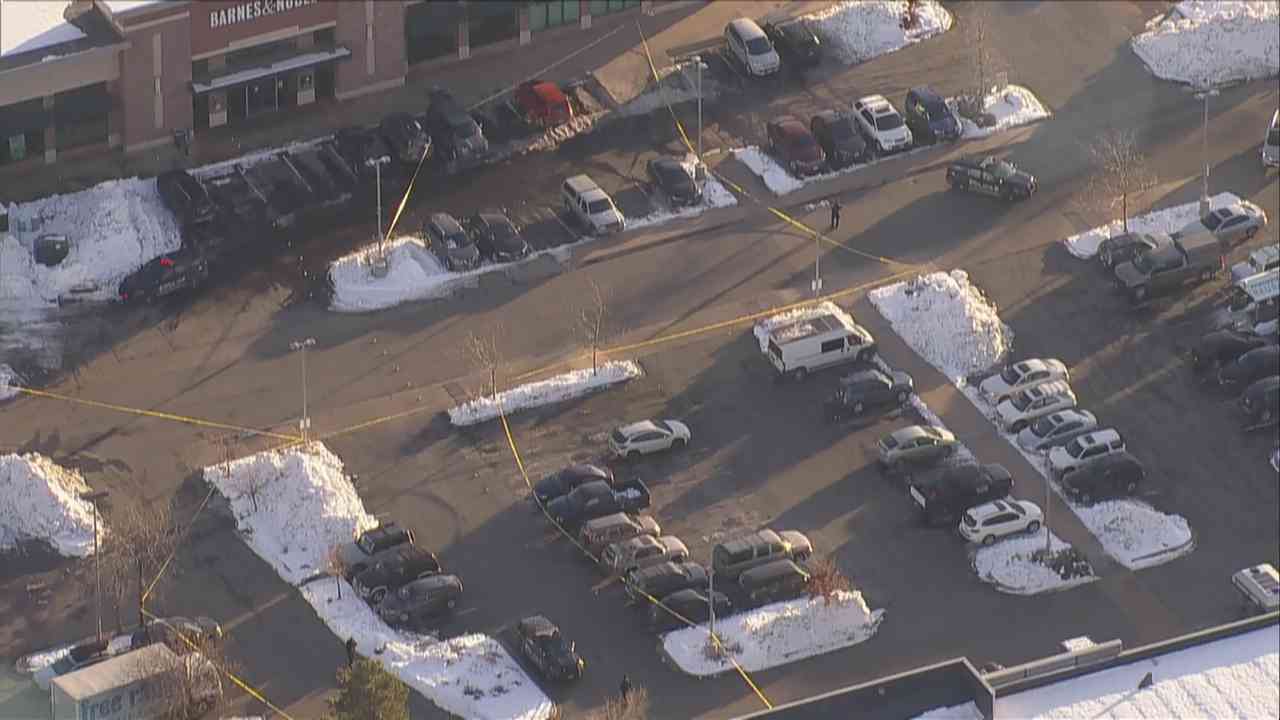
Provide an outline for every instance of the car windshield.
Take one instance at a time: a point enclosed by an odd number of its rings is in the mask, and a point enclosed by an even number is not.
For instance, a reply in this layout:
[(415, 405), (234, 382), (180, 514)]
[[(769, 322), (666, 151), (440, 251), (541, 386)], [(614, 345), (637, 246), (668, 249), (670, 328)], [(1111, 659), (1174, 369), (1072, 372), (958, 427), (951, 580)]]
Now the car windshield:
[(1001, 378), (1007, 385), (1016, 385), (1019, 381), (1023, 373), (1017, 365), (1010, 365), (1005, 368), (1001, 374)]
[(688, 184), (691, 179), (686, 171), (681, 167), (677, 165), (664, 164), (656, 165), (656, 172), (664, 183), (674, 186), (679, 186)]
[(654, 423), (659, 429), (669, 433), (673, 432), (671, 428), (667, 422), (659, 420)]
[(625, 444), (627, 441), (627, 437), (622, 433), (620, 429), (615, 429), (611, 435), (611, 439), (615, 442), (619, 444)]
[(606, 199), (599, 200), (588, 202), (588, 212), (593, 215), (603, 213), (610, 211), (613, 207), (610, 201)]
[(746, 41), (746, 47), (749, 54), (754, 55), (761, 55), (766, 54), (772, 51), (772, 46), (768, 39), (764, 37), (760, 37)]
[(502, 241), (513, 238), (515, 234), (513, 227), (505, 223), (498, 223), (490, 226), (492, 236), (495, 240)]
[(891, 435), (889, 436), (885, 436), (881, 441), (882, 445), (887, 448), (892, 449), (898, 447), (898, 441)]
[(886, 131), (895, 129), (903, 126), (903, 119), (896, 113), (890, 113), (882, 115), (878, 115), (875, 120), (876, 128), (881, 131)]
[(1065, 451), (1073, 458), (1078, 458), (1083, 451), (1085, 446), (1082, 444), (1081, 439), (1077, 438), (1069, 442), (1065, 447)]
[(1029, 393), (1024, 392), (1016, 395), (1012, 398), (1012, 404), (1018, 411), (1026, 410), (1033, 400)]
[(1015, 172), (1014, 166), (1004, 161), (997, 161), (989, 166), (990, 171), (998, 177), (1003, 179), (1007, 179), (1013, 176)]
[(68, 673), (75, 669), (75, 661), (69, 656), (64, 656), (53, 664), (53, 670), (56, 675), (63, 675)]
[(1046, 437), (1057, 424), (1049, 417), (1045, 417), (1036, 421), (1031, 427), (1033, 433), (1039, 437)]
[(939, 120), (949, 117), (949, 112), (944, 103), (937, 101), (924, 104), (924, 107), (929, 120)]
[(968, 527), (975, 527), (977, 524), (975, 519), (970, 513), (966, 512), (962, 517), (963, 523)]
[(1141, 253), (1134, 257), (1132, 261), (1135, 268), (1145, 273), (1151, 272), (1154, 267), (1154, 261), (1150, 253)]
[(364, 534), (359, 537), (357, 541), (358, 546), (365, 554), (373, 554), (375, 551), (374, 541), (370, 534)]
[(1218, 212), (1207, 214), (1202, 220), (1202, 224), (1210, 231), (1215, 230), (1220, 225), (1223, 220), (1224, 216)]

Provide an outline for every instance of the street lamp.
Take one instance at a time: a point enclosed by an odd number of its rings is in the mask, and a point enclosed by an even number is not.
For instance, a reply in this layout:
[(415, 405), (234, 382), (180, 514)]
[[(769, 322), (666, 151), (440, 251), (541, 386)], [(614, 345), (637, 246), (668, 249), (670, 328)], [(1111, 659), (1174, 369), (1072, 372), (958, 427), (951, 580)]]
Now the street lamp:
[(93, 507), (94, 529), (93, 527), (94, 539), (95, 589), (95, 600), (97, 620), (97, 642), (102, 641), (101, 592), (100, 559), (98, 549), (98, 502), (108, 497), (109, 491), (101, 491), (80, 493), (79, 498), (91, 503)]
[(714, 552), (707, 566), (708, 570), (709, 590), (708, 594), (709, 616), (709, 627), (713, 644), (715, 641), (715, 619), (714, 596)]
[(1203, 186), (1200, 201), (1200, 215), (1203, 216), (1209, 212), (1209, 193), (1208, 186), (1210, 169), (1207, 154), (1207, 131), (1209, 98), (1219, 96), (1219, 89), (1211, 87), (1193, 95), (1198, 99), (1202, 100), (1204, 104), (1203, 117), (1202, 150), (1203, 172)]
[(299, 422), (299, 426), (304, 444), (307, 440), (307, 436), (310, 426), (310, 419), (308, 414), (307, 397), (306, 350), (315, 345), (315, 338), (308, 338), (299, 341), (295, 341), (290, 344), (290, 349), (294, 351), (301, 351), (302, 385), (302, 416)]
[(377, 158), (370, 158), (365, 161), (366, 166), (373, 167), (376, 173), (377, 217), (377, 221), (379, 244), (379, 255), (385, 262), (385, 238), (383, 237), (382, 224), (383, 215), (381, 191), (381, 182), (380, 178), (382, 165), (389, 163), (391, 158), (385, 155)]
[(815, 241), (815, 272), (812, 284), (812, 288), (815, 298), (821, 296), (822, 281), (820, 275), (821, 234), (815, 231), (814, 233)]

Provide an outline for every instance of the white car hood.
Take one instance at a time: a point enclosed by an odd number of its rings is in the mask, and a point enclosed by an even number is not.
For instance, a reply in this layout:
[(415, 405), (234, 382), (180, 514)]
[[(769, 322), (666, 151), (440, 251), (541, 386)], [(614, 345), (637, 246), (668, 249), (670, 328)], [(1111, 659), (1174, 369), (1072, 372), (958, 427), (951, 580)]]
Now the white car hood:
[(1051, 449), (1048, 455), (1048, 460), (1051, 468), (1056, 468), (1065, 467), (1072, 464), (1074, 460), (1067, 452), (1065, 447), (1059, 446)]
[(999, 417), (1006, 424), (1011, 421), (1020, 417), (1022, 413), (1014, 407), (1011, 401), (1007, 400), (998, 405), (996, 409)]
[(1003, 380), (1001, 376), (997, 374), (981, 382), (979, 386), (981, 393), (987, 396), (992, 397), (1008, 393), (1011, 386)]

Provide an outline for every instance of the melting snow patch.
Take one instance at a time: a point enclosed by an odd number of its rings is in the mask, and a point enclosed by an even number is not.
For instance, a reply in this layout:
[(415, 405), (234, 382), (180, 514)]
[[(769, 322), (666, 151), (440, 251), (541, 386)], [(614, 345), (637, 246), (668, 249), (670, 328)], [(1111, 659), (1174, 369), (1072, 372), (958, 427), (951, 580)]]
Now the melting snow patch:
[[(703, 200), (699, 205), (677, 209), (658, 210), (648, 215), (637, 218), (626, 218), (627, 229), (635, 229), (662, 224), (674, 220), (696, 217), (711, 209), (734, 206), (739, 201), (714, 175), (708, 173), (703, 189)], [(693, 177), (696, 160), (691, 154), (680, 163), (689, 174)]]
[(869, 295), (870, 301), (911, 348), (944, 374), (958, 387), (963, 387), (967, 376), (994, 366), (1003, 361), (1012, 348), (1013, 331), (1001, 321), (995, 308), (969, 280), (967, 273), (961, 270), (928, 274), (873, 290)]
[[(980, 127), (971, 120), (955, 114), (961, 123), (964, 138), (969, 139), (982, 138), (1004, 130), (1036, 121), (1049, 116), (1049, 112), (1029, 89), (1016, 85), (1010, 85), (986, 96), (983, 101), (984, 111), (994, 117), (995, 123), (988, 127)], [(954, 112), (955, 101), (948, 101)]]
[[(1129, 232), (1173, 232), (1196, 220), (1199, 216), (1198, 201), (1179, 205), (1136, 216), (1129, 217)], [(1123, 233), (1123, 221), (1115, 220), (1105, 225), (1099, 226), (1065, 238), (1063, 242), (1067, 250), (1076, 258), (1089, 259), (1096, 255), (1102, 241)], [(1224, 192), (1210, 198), (1211, 210), (1232, 205), (1240, 202), (1240, 198), (1232, 193)]]
[(35, 453), (22, 455), (10, 454), (0, 456), (0, 550), (12, 548), (20, 541), (35, 540), (47, 543), (63, 556), (84, 557), (92, 554), (94, 547), (94, 512), (92, 504), (79, 498), (79, 494), (91, 490), (77, 471), (61, 467), (45, 456)]
[(909, 45), (945, 32), (952, 26), (953, 18), (939, 3), (929, 0), (919, 3), (917, 27), (905, 31), (901, 25), (908, 3), (901, 0), (857, 0), (841, 2), (821, 11), (802, 17), (812, 23), (814, 31), (835, 57), (846, 65), (864, 62), (877, 56), (893, 52)]
[[(973, 568), (981, 579), (994, 585), (1001, 591), (1013, 594), (1029, 595), (1066, 589), (1096, 580), (1097, 576), (1090, 574), (1064, 579), (1060, 573), (1035, 557), (1035, 552), (1045, 550), (1044, 530), (1032, 535), (1024, 535), (1001, 540), (991, 545), (976, 549), (973, 558)], [(1069, 545), (1051, 533), (1051, 551), (1058, 552), (1071, 549)]]
[(760, 177), (769, 190), (776, 195), (784, 195), (799, 189), (804, 186), (804, 182), (792, 176), (766, 153), (756, 146), (743, 147), (732, 151), (735, 158), (755, 174)]
[(1139, 501), (1124, 499), (1100, 502), (1088, 507), (1070, 502), (1077, 516), (1101, 542), (1107, 553), (1132, 571), (1161, 564), (1191, 552), (1194, 545), (1191, 531), (1186, 519), (1180, 516), (1162, 513)]
[(853, 323), (853, 317), (830, 301), (824, 301), (816, 305), (789, 310), (758, 321), (753, 325), (753, 332), (762, 353), (766, 352), (770, 333), (778, 327), (826, 315), (835, 315), (843, 318), (848, 322)]
[[(264, 452), (224, 465), (204, 467), (204, 477), (227, 498), (246, 542), (292, 586), (314, 577), (323, 567), (331, 546), (353, 540), (357, 533), (376, 525), (345, 474), (342, 461), (318, 442), (299, 450)], [(339, 638), (355, 638), (358, 652), (382, 662), (386, 668), (444, 710), (467, 718), (541, 720), (550, 716), (552, 703), (493, 638), (475, 633), (446, 641), (396, 631), (385, 625), (342, 578), (323, 578), (301, 585), (299, 591), (323, 621)]]
[(1132, 48), (1156, 77), (1201, 87), (1234, 81), (1269, 77), (1280, 73), (1280, 6), (1273, 0), (1221, 2), (1181, 2), (1167, 19), (1155, 19), (1149, 23), (1146, 31), (1131, 39)]
[(452, 424), (456, 426), (472, 425), (500, 416), (499, 406), (508, 416), (522, 410), (561, 402), (582, 396), (592, 391), (628, 381), (643, 374), (641, 367), (635, 361), (611, 361), (599, 365), (595, 372), (588, 368), (561, 374), (545, 380), (522, 385), (499, 393), (496, 399), (492, 395), (479, 398), (449, 409), (448, 413)]
[(973, 701), (959, 705), (936, 708), (917, 716), (912, 720), (981, 720), (985, 717)]
[[(820, 598), (804, 598), (772, 604), (716, 621), (716, 631), (724, 646), (744, 669), (752, 672), (774, 667), (861, 643), (875, 634), (883, 617), (884, 610), (869, 610), (860, 592), (839, 591), (827, 602)], [(697, 676), (713, 675), (734, 669), (728, 659), (708, 656), (709, 633), (705, 624), (670, 632), (663, 639), (665, 653), (685, 672)]]

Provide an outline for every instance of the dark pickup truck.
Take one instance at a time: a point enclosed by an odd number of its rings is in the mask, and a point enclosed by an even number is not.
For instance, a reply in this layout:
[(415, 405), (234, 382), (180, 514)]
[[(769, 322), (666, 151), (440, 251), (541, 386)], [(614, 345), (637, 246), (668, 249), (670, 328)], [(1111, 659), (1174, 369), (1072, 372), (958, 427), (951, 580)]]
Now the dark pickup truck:
[(547, 511), (556, 522), (566, 529), (573, 530), (592, 519), (619, 512), (635, 512), (649, 507), (651, 500), (650, 491), (640, 479), (612, 483), (603, 480), (593, 481), (581, 485), (568, 494), (552, 500), (547, 506)]
[(1225, 267), (1225, 261), (1220, 242), (1208, 232), (1189, 236), (1174, 237), (1171, 243), (1157, 247), (1137, 256), (1133, 260), (1116, 265), (1114, 271), (1116, 285), (1127, 294), (1133, 303), (1142, 303), (1155, 294), (1180, 288), (1188, 282), (1209, 280)]

